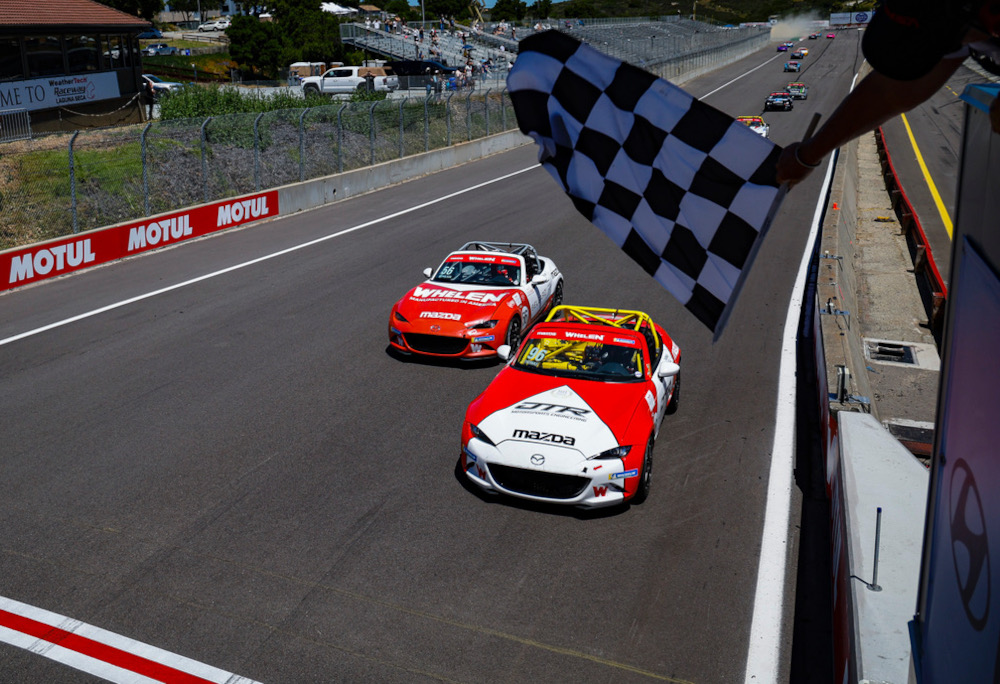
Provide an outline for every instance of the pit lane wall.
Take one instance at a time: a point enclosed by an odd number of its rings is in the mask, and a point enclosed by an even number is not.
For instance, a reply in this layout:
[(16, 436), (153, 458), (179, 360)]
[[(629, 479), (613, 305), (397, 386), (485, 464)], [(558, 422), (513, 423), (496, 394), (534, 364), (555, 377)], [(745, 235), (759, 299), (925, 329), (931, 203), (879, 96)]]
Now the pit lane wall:
[(868, 412), (857, 398), (873, 396), (868, 385), (862, 338), (855, 315), (858, 310), (856, 265), (858, 261), (856, 230), (858, 223), (857, 197), (859, 185), (858, 140), (840, 149), (821, 234), (818, 255), (815, 313), (821, 333), (816, 342), (821, 377), (816, 385), (823, 428), (822, 442), (826, 460), (826, 484), (831, 506), (831, 533), (834, 675), (835, 682), (879, 681), (901, 684), (911, 676), (911, 650), (907, 624), (912, 619), (916, 603), (928, 475), (923, 466)]
[(530, 143), (530, 139), (515, 130), (433, 151), (310, 181), (149, 217), (0, 252), (0, 292), (49, 279), (254, 222), (309, 209), (352, 197)]

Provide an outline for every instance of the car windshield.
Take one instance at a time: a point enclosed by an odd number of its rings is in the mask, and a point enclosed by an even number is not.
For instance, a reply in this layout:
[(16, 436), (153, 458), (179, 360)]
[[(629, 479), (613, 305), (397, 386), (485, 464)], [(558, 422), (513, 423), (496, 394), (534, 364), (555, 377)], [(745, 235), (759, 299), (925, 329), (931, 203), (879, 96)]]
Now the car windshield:
[(492, 259), (486, 262), (476, 260), (448, 259), (433, 277), (433, 281), (453, 283), (502, 286), (508, 287), (520, 284), (520, 269), (519, 262), (515, 259)]
[(163, 83), (162, 79), (156, 76), (152, 75), (145, 75), (145, 77), (154, 83)]
[(617, 338), (622, 344), (610, 343), (606, 338), (616, 339), (613, 333), (592, 336), (600, 339), (583, 340), (567, 338), (565, 333), (556, 337), (530, 337), (522, 347), (513, 367), (525, 371), (560, 377), (608, 382), (640, 382), (644, 377), (643, 355), (637, 344), (629, 338)]

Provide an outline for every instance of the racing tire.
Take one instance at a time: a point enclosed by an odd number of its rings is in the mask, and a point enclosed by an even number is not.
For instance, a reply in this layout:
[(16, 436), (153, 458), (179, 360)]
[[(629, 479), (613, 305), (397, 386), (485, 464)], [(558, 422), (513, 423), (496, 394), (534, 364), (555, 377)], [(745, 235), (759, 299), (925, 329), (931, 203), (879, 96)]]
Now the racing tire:
[(632, 503), (637, 504), (641, 504), (646, 501), (650, 492), (653, 461), (653, 452), (654, 442), (653, 437), (650, 437), (645, 451), (639, 483), (637, 491), (632, 499)]
[(553, 294), (549, 308), (549, 311), (551, 311), (562, 303), (563, 299), (563, 282), (561, 279), (557, 284), (556, 288)]
[(681, 387), (681, 375), (679, 370), (677, 374), (674, 378), (674, 383), (673, 392), (670, 400), (665, 409), (665, 413), (669, 415), (675, 414), (679, 405), (679, 399)]
[(507, 330), (507, 333), (505, 337), (505, 343), (511, 347), (511, 354), (515, 353), (519, 345), (521, 336), (521, 323), (520, 316), (516, 314), (512, 318)]

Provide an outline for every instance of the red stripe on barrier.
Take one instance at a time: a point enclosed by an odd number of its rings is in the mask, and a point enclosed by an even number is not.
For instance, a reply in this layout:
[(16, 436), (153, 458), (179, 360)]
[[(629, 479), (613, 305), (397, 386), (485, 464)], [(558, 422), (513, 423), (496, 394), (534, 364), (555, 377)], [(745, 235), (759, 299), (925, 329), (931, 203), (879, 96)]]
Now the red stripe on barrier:
[(269, 191), (252, 195), (235, 198), (105, 228), (97, 229), (29, 246), (0, 252), (0, 291), (6, 290), (83, 269), (88, 268), (265, 218), (279, 216), (278, 191)]
[(913, 219), (921, 244), (926, 250), (927, 259), (936, 291), (941, 293), (947, 299), (947, 287), (937, 267), (929, 244), (919, 219), (900, 182), (886, 144), (883, 131), (880, 126), (877, 132), (886, 160), (895, 182), (896, 188)]
[(82, 636), (14, 613), (0, 610), (0, 626), (37, 638), (115, 666), (161, 682), (175, 682), (181, 684), (210, 684), (211, 681)]

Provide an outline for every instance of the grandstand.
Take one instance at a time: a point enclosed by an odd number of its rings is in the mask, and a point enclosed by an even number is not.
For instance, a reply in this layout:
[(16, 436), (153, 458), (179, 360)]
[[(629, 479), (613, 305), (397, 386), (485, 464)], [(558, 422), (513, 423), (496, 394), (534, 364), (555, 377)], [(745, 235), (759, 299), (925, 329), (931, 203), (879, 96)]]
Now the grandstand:
[(437, 22), (424, 22), (424, 42), (418, 41), (420, 22), (412, 23), (395, 32), (369, 28), (359, 23), (341, 24), (341, 38), (347, 44), (388, 59), (435, 59), (452, 66), (465, 64), (470, 58), (474, 65), (490, 64), (489, 72), (476, 75), (480, 85), (493, 83), (502, 88), (509, 64), (516, 58), (518, 41), (540, 30), (557, 29), (573, 35), (605, 53), (672, 79), (703, 72), (714, 65), (732, 60), (762, 47), (770, 38), (770, 26), (722, 27), (678, 16), (665, 16), (657, 18), (569, 19), (554, 22), (540, 22), (531, 27), (516, 27), (516, 39), (506, 31), (498, 32), (493, 25), (467, 27), (459, 25), (438, 32), (437, 56), (430, 54), (430, 28), (441, 28)]

